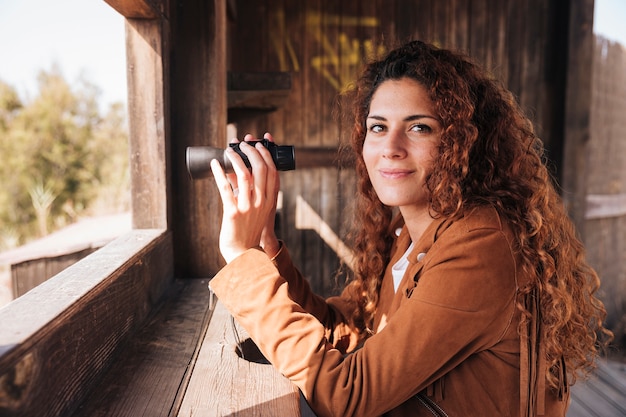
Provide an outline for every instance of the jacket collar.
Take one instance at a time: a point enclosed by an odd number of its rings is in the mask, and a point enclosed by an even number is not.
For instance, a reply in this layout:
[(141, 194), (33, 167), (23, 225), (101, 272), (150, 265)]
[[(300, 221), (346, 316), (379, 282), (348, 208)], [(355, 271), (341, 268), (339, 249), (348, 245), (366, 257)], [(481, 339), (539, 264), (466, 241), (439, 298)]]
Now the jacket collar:
[(446, 228), (448, 223), (445, 218), (436, 218), (427, 228), (420, 239), (416, 242), (413, 249), (408, 256), (409, 264), (397, 291), (394, 292), (393, 280), (391, 269), (407, 250), (412, 242), (407, 228), (400, 214), (392, 223), (392, 231), (397, 236), (392, 246), (390, 261), (385, 272), (380, 291), (379, 303), (372, 328), (377, 332), (384, 328), (389, 318), (399, 307), (403, 299), (409, 296), (416, 283), (413, 278), (418, 275), (427, 258), (427, 254), (441, 232)]

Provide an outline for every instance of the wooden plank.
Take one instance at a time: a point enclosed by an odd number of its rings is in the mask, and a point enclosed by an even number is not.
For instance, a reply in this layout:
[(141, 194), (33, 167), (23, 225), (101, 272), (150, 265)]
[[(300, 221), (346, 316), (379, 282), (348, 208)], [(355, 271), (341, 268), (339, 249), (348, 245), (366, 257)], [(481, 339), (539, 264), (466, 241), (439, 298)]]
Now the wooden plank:
[(291, 86), (291, 74), (287, 72), (228, 72), (227, 77), (227, 88), (229, 91), (250, 90), (290, 90)]
[(279, 373), (270, 364), (262, 363), (256, 355), (257, 363), (241, 358), (236, 351), (237, 345), (236, 332), (241, 341), (246, 340), (246, 333), (238, 326), (232, 324), (231, 317), (222, 304), (218, 302), (214, 311), (179, 412), (177, 417), (263, 416), (279, 416), (283, 417), (300, 416), (299, 392), (293, 384)]
[(207, 280), (176, 280), (165, 303), (149, 321), (145, 327), (125, 345), (120, 355), (116, 357), (115, 362), (73, 417), (172, 416), (176, 414), (192, 372), (197, 354), (210, 320), (211, 312)]
[(173, 58), (168, 76), (170, 93), (168, 102), (171, 119), (172, 138), (167, 145), (171, 145), (171, 152), (169, 156), (172, 193), (169, 197), (171, 208), (171, 228), (174, 232), (175, 266), (178, 276), (201, 278), (211, 276), (224, 265), (218, 246), (218, 232), (221, 222), (221, 201), (213, 181), (191, 181), (185, 167), (185, 154), (187, 146), (225, 146), (227, 141), (226, 133), (227, 113), (226, 74), (227, 57), (226, 44), (226, 0), (206, 1), (171, 2), (170, 24), (171, 38), (175, 40), (175, 54), (167, 54), (168, 59)]
[(55, 256), (51, 256), (28, 260), (11, 265), (11, 270), (13, 293), (14, 298), (18, 298), (45, 281), (98, 249), (97, 247), (88, 247), (88, 248), (74, 252)]
[(160, 8), (162, 1), (156, 0), (103, 0), (107, 3), (123, 16), (127, 18), (144, 19), (153, 19), (158, 17)]
[(295, 149), (296, 167), (297, 170), (322, 167), (350, 168), (354, 167), (354, 161), (348, 153), (342, 152), (337, 148), (325, 147), (298, 147)]
[(229, 122), (235, 122), (243, 117), (248, 117), (249, 112), (242, 113), (236, 110), (242, 110), (273, 111), (283, 106), (287, 101), (291, 88), (291, 77), (290, 73), (284, 72), (229, 72), (227, 78), (227, 97), (229, 113), (228, 118)]
[(593, 20), (594, 0), (577, 0), (571, 2), (570, 13), (567, 55), (566, 82), (565, 106), (564, 156), (562, 185), (565, 192), (564, 199), (576, 228), (584, 241), (584, 222), (586, 199), (588, 167), (588, 144), (590, 133), (591, 80), (593, 56)]
[(168, 190), (170, 182), (167, 176), (168, 170), (168, 135), (169, 122), (168, 113), (165, 107), (166, 82), (164, 78), (167, 63), (163, 61), (162, 37), (165, 30), (162, 22), (158, 20), (145, 20), (133, 19), (126, 22), (127, 71), (128, 85), (128, 101), (130, 144), (131, 193), (132, 202), (133, 228), (167, 228), (168, 198)]
[(586, 197), (586, 207), (585, 220), (593, 219), (615, 217), (626, 215), (626, 194), (601, 195), (595, 194), (588, 194)]
[(597, 272), (602, 281), (600, 293), (607, 312), (606, 323), (613, 332), (622, 349), (626, 346), (626, 327), (624, 323), (626, 300), (626, 202), (626, 139), (626, 125), (623, 121), (626, 108), (626, 50), (623, 45), (597, 35), (595, 39), (592, 85), (592, 95), (588, 163), (586, 212), (585, 237), (585, 245), (587, 249), (587, 259)]
[(127, 337), (141, 326), (154, 305), (159, 302), (173, 275), (171, 235), (159, 230), (135, 230), (117, 239), (97, 252), (85, 258), (11, 303), (0, 310), (0, 414), (18, 417), (48, 417), (66, 415), (76, 408), (113, 360), (117, 351)]
[(263, 112), (274, 111), (286, 104), (289, 93), (289, 90), (269, 90), (265, 91), (257, 90), (252, 90), (248, 91), (228, 91), (228, 96), (229, 122), (236, 122), (239, 118), (240, 112), (232, 111), (240, 109), (261, 111)]
[(626, 415), (626, 368), (623, 364), (616, 362), (603, 360), (598, 362), (598, 366), (593, 375), (588, 380), (579, 382), (572, 387), (572, 402), (567, 414), (568, 417), (618, 417)]

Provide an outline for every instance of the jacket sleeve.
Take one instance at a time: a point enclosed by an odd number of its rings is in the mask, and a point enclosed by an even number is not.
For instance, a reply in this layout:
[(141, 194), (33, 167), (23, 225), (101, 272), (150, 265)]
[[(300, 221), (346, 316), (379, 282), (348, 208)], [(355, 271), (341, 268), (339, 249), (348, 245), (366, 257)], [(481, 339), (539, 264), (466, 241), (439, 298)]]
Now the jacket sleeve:
[(276, 256), (272, 260), (277, 269), (279, 274), (287, 283), (289, 297), (303, 308), (303, 310), (312, 315), (325, 327), (325, 334), (328, 341), (343, 353), (352, 351), (361, 343), (365, 333), (361, 326), (355, 324), (355, 314), (359, 314), (359, 307), (356, 298), (355, 286), (349, 284), (343, 291), (341, 296), (333, 297), (326, 299), (314, 293), (311, 288), (309, 282), (294, 265), (287, 248), (281, 243), (281, 248)]
[(213, 279), (211, 286), (220, 300), (248, 332), (271, 363), (283, 374), (299, 387), (318, 416), (376, 416), (398, 406), (444, 375), (474, 353), (495, 343), (504, 330), (505, 315), (514, 309), (515, 286), (515, 264), (509, 244), (502, 231), (494, 228), (467, 229), (450, 227), (435, 243), (424, 258), (418, 284), (381, 332), (372, 336), (354, 353), (345, 355), (330, 344), (320, 321), (290, 297), (288, 283), (274, 263), (260, 250), (251, 249), (229, 264)]

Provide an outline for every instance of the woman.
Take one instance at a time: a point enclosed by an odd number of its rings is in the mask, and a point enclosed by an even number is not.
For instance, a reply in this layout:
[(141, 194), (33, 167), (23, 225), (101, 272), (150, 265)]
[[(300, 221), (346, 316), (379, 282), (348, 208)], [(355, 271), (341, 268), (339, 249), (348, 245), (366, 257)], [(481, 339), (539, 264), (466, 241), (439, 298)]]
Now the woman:
[(384, 59), (367, 65), (354, 90), (355, 109), (352, 142), (359, 181), (353, 236), (355, 256), (354, 277), (341, 296), (325, 300), (313, 294), (272, 231), (278, 180), (269, 152), (261, 146), (240, 145), (253, 167), (249, 172), (239, 157), (230, 151), (237, 176), (228, 179), (216, 161), (212, 166), (225, 208), (219, 247), (228, 264), (211, 282), (211, 288), (252, 337), (272, 364), (299, 387), (318, 416), (565, 416), (568, 404), (568, 386), (592, 367), (602, 339), (611, 334), (601, 325), (606, 311), (594, 295), (600, 280), (583, 259), (583, 251), (542, 160), (542, 144), (509, 92), (463, 56), (416, 41), (390, 52)]

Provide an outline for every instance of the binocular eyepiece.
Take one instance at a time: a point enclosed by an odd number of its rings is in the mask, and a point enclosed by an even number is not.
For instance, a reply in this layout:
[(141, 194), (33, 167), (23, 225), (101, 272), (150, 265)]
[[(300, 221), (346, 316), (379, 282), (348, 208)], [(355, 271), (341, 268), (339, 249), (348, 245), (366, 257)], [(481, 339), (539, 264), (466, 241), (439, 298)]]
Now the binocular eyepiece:
[[(210, 165), (211, 160), (215, 159), (219, 161), (226, 172), (232, 172), (233, 168), (231, 163), (224, 149), (222, 149), (206, 146), (186, 148), (186, 163), (188, 171), (192, 179), (206, 178), (212, 176)], [(245, 142), (253, 146), (260, 142), (270, 153), (277, 170), (282, 171), (295, 170), (295, 146), (287, 145), (280, 146), (266, 139), (258, 141), (247, 141)], [(234, 149), (241, 157), (248, 168), (250, 168), (250, 164), (246, 155), (240, 150), (239, 143), (233, 143), (228, 146)]]

